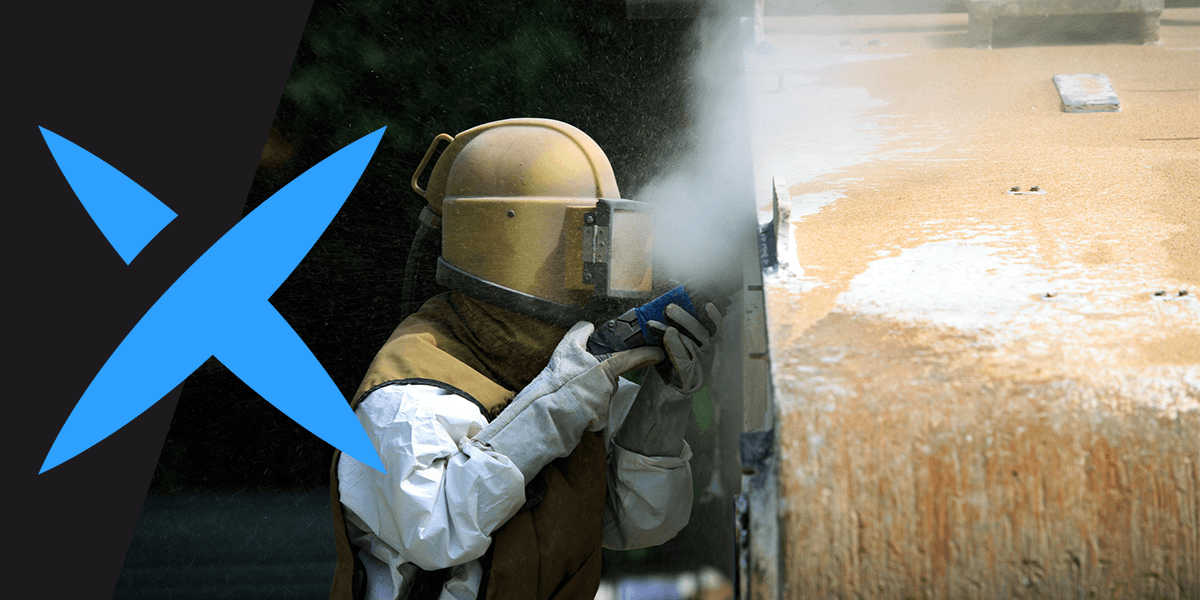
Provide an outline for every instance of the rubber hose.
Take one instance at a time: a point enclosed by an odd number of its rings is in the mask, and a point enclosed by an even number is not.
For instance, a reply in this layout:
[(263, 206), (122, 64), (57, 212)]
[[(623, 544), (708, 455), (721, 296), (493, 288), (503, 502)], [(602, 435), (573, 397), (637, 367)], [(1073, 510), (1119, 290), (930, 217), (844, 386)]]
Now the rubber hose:
[(430, 237), (430, 233), (438, 233), (438, 231), (422, 222), (414, 237), (406, 262), (401, 301), (401, 321), (416, 312), (418, 308), (415, 301), (416, 281), (426, 255), (426, 240)]

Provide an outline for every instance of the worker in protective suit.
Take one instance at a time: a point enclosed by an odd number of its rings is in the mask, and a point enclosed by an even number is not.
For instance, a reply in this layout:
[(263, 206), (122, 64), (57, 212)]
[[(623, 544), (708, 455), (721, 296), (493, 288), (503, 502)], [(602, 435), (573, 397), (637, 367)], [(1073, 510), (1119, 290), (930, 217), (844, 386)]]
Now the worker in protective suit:
[[(722, 318), (710, 303), (694, 315), (674, 304), (667, 307), (664, 320), (649, 323), (659, 344), (596, 356), (587, 349), (594, 321), (653, 292), (643, 207), (619, 196), (611, 166), (593, 139), (568, 124), (544, 119), (515, 119), (482, 125), (455, 136), (438, 136), (413, 178), (413, 187), (428, 200), (418, 240), (440, 227), (442, 244), (436, 277), (452, 290), (434, 297), (401, 323), (374, 359), (352, 402), (388, 473), (381, 473), (345, 455), (335, 455), (332, 471), (332, 498), (338, 563), (330, 599), (593, 598), (599, 586), (601, 548), (630, 549), (656, 545), (672, 538), (687, 523), (692, 501), (691, 452), (683, 437), (694, 393), (705, 384)], [(449, 142), (430, 174), (427, 192), (417, 182), (439, 142)], [(651, 365), (641, 387), (619, 377), (623, 372)]]

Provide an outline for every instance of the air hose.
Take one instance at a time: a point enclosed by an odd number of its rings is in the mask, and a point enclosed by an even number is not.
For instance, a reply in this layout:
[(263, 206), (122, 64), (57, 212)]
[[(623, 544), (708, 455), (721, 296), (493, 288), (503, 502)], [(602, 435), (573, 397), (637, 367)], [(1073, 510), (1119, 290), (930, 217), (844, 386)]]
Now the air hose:
[(430, 255), (435, 258), (440, 255), (440, 230), (441, 218), (424, 206), (420, 216), (421, 223), (412, 241), (406, 262), (401, 300), (401, 321), (416, 312), (419, 308), (415, 298), (418, 275), (422, 273)]

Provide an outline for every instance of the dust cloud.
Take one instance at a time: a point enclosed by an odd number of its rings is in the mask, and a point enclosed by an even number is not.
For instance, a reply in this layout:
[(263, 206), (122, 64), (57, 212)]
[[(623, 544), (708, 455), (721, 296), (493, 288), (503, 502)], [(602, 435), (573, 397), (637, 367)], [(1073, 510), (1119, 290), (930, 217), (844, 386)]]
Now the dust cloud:
[(708, 15), (697, 20), (693, 32), (695, 45), (688, 71), (688, 152), (671, 168), (654, 176), (632, 196), (656, 205), (655, 250), (656, 278), (666, 277), (704, 290), (713, 295), (728, 295), (735, 292), (741, 281), (741, 251), (754, 235), (752, 167), (741, 58), (745, 37), (733, 2), (716, 3)]

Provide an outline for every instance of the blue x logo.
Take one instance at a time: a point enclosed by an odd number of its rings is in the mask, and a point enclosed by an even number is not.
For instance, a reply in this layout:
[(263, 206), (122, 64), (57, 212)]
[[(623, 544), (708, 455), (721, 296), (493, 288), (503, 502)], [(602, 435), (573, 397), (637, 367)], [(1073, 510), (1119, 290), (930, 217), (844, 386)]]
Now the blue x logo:
[[(342, 149), (305, 172), (251, 212), (193, 263), (141, 318), (98, 373), (62, 427), (41, 468), (41, 473), (71, 459), (121, 428), (167, 394), (212, 355), (249, 386), (293, 420), (333, 446), (377, 470), (385, 471), (373, 444), (324, 368), (268, 299), (304, 257), (341, 208), (376, 149), (385, 129), (379, 129)], [(41, 128), (45, 141), (76, 196), (127, 265), (176, 215), (168, 207), (110, 165), (60, 136)]]

